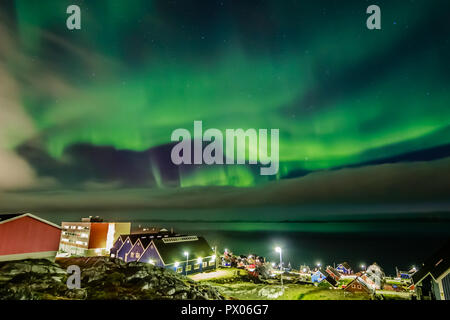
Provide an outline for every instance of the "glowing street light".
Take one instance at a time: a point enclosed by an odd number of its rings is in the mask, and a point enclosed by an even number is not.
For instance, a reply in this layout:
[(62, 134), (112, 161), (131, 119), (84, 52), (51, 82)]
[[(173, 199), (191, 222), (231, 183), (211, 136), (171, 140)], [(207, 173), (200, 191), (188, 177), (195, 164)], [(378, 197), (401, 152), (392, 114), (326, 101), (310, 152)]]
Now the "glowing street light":
[(321, 263), (319, 261), (317, 264), (318, 269), (319, 268), (321, 267)]
[(281, 247), (277, 247), (276, 246), (275, 251), (279, 253), (280, 257), (280, 272), (281, 270), (280, 277), (281, 284), (283, 287), (283, 283), (282, 274), (283, 274), (282, 269), (282, 249)]
[(187, 269), (189, 257), (189, 252), (185, 251), (184, 254), (186, 257), (186, 261), (185, 272), (186, 277), (187, 275)]
[(275, 251), (279, 253), (280, 257), (280, 271), (282, 267), (282, 251), (281, 247), (277, 247), (276, 246)]
[(365, 270), (365, 265), (363, 263), (361, 266), (362, 271), (363, 270)]
[(179, 264), (179, 262), (175, 262), (174, 266), (176, 267), (174, 268), (178, 268)]

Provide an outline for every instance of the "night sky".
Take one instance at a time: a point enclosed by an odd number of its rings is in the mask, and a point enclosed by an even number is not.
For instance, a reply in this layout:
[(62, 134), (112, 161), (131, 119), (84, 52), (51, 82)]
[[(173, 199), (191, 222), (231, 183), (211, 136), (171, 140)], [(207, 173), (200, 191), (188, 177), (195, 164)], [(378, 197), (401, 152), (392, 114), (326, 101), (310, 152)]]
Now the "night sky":
[[(0, 211), (133, 208), (215, 208), (231, 206), (308, 205), (376, 207), (402, 205), (402, 210), (447, 211), (450, 207), (450, 30), (448, 1), (261, 1), (226, 0), (180, 1), (132, 0), (125, 1), (23, 0), (0, 3)], [(202, 120), (205, 128), (280, 129), (280, 172), (274, 177), (260, 176), (256, 166), (176, 166), (170, 163), (171, 134), (177, 127), (193, 131), (193, 120)], [(82, 30), (69, 31), (66, 27), (66, 7), (71, 4), (79, 4), (82, 12)], [(366, 9), (371, 3), (381, 6), (382, 30), (368, 30)]]

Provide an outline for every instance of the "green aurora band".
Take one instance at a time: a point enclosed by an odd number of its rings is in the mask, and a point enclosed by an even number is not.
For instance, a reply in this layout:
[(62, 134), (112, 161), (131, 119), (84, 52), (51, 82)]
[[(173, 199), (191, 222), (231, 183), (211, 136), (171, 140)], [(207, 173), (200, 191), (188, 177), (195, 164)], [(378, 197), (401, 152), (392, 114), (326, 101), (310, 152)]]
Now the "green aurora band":
[[(179, 127), (192, 130), (193, 120), (202, 120), (205, 128), (280, 128), (280, 179), (294, 170), (319, 170), (362, 163), (450, 143), (449, 72), (442, 67), (449, 46), (448, 38), (425, 41), (433, 34), (418, 35), (416, 45), (395, 50), (397, 44), (407, 38), (414, 39), (423, 18), (435, 13), (433, 1), (422, 1), (408, 7), (400, 2), (382, 2), (383, 30), (373, 32), (365, 28), (365, 2), (319, 1), (315, 3), (298, 4), (270, 1), (265, 5), (273, 24), (261, 31), (245, 28), (227, 11), (212, 13), (205, 9), (204, 16), (211, 18), (202, 24), (194, 13), (185, 17), (179, 12), (172, 12), (158, 1), (97, 1), (81, 4), (83, 29), (78, 32), (65, 31), (65, 7), (74, 1), (16, 1), (17, 31), (21, 50), (40, 61), (39, 65), (25, 67), (10, 62), (10, 68), (17, 74), (24, 72), (37, 76), (48, 71), (56, 74), (70, 89), (58, 95), (42, 92), (26, 84), (22, 99), (49, 154), (60, 159), (68, 146), (80, 143), (140, 151), (169, 143), (172, 131)], [(214, 166), (182, 177), (181, 186), (214, 185), (251, 186), (269, 178), (257, 177), (248, 167), (218, 167)], [(54, 59), (42, 34), (48, 32), (62, 39), (64, 56)], [(18, 146), (22, 141), (15, 141), (10, 147)]]

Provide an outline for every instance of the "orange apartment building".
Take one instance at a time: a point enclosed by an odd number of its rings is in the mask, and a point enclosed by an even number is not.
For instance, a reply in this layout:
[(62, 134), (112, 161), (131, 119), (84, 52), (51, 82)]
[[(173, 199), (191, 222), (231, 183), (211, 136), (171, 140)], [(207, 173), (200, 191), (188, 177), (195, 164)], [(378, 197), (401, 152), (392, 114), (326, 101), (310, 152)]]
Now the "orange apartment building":
[(109, 252), (115, 241), (121, 234), (129, 234), (131, 230), (131, 223), (129, 222), (124, 223), (120, 222), (105, 222), (101, 219), (97, 217), (90, 217), (88, 218), (83, 218), (81, 222), (62, 222), (62, 229), (58, 253), (57, 257), (72, 256), (108, 256)]

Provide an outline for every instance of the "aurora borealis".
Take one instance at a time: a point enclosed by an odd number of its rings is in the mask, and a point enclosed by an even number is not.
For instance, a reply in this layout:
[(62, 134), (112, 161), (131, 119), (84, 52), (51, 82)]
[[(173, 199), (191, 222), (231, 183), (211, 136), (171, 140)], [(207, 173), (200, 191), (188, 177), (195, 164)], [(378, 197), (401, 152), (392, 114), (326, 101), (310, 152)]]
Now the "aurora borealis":
[[(202, 0), (194, 1), (133, 0), (126, 1), (19, 0), (1, 2), (0, 17), (0, 189), (12, 199), (23, 193), (32, 198), (65, 191), (70, 196), (100, 191), (106, 204), (109, 192), (120, 197), (133, 194), (125, 203), (138, 203), (147, 194), (157, 206), (177, 206), (169, 197), (181, 197), (180, 206), (215, 206), (231, 202), (244, 205), (296, 203), (360, 203), (409, 202), (413, 193), (415, 201), (426, 203), (445, 203), (449, 201), (450, 155), (450, 27), (447, 22), (450, 5), (443, 1), (377, 1), (382, 13), (382, 30), (368, 30), (365, 25), (368, 1), (277, 1), (273, 0), (225, 1)], [(170, 163), (171, 132), (178, 128), (191, 128), (195, 120), (201, 120), (206, 127), (224, 130), (231, 128), (276, 128), (280, 130), (280, 171), (276, 177), (263, 177), (251, 166), (207, 166), (177, 167)], [(79, 4), (82, 14), (82, 30), (70, 31), (65, 27), (66, 9), (69, 4)], [(33, 200), (27, 208), (46, 207), (45, 200), (37, 205)], [(5, 200), (3, 208), (14, 208)], [(238, 197), (245, 192), (246, 201)]]

